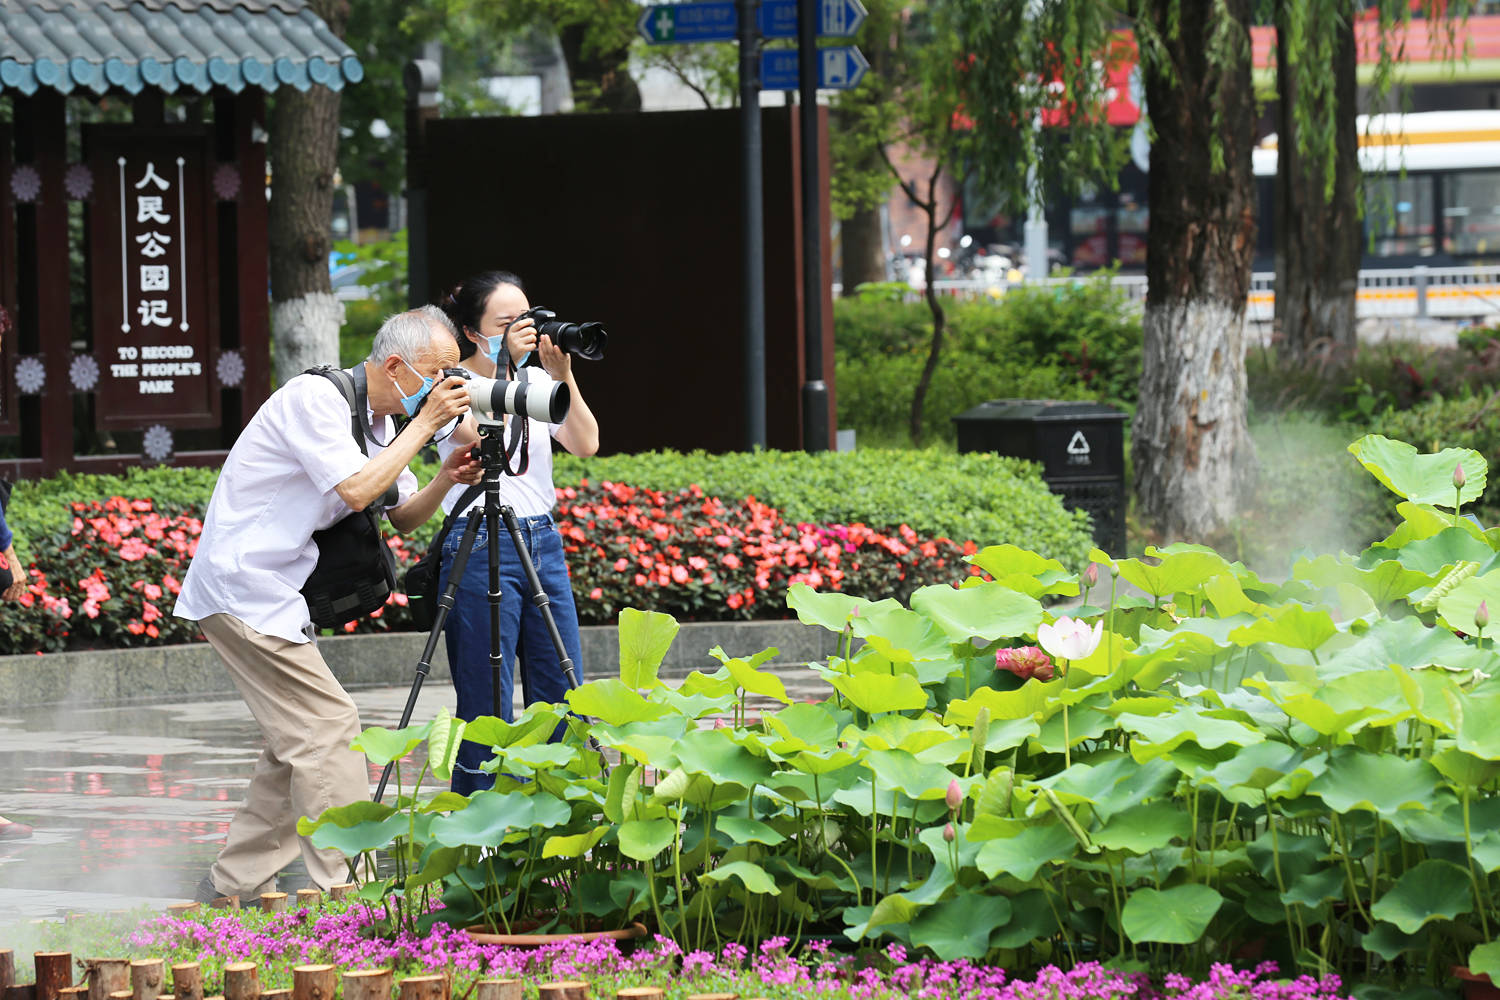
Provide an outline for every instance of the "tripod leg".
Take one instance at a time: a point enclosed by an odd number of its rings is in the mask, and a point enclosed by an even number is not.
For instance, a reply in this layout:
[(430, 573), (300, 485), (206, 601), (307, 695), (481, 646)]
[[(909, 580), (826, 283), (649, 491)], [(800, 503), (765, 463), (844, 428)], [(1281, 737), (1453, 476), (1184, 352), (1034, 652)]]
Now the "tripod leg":
[(574, 667), (550, 607), (550, 599), (546, 593), (531, 558), (512, 507), (502, 506), (499, 512), (511, 537), (530, 590), (532, 601), (539, 609), (562, 670), (570, 688), (577, 688), (579, 684)]
[[(420, 659), (417, 665), (415, 678), (397, 728), (405, 728), (410, 722), (422, 685), (429, 673), (439, 638), (455, 600), (475, 540), (480, 519), (471, 515), (450, 568), (448, 584), (439, 598), (432, 628), (429, 633)], [(393, 761), (384, 768), (373, 801), (381, 801), (394, 767)]]
[(488, 568), (490, 635), (489, 657), (492, 683), (493, 713), (497, 718), (508, 718), (505, 708), (502, 682), (503, 658), (501, 651), (502, 631), (501, 619), (502, 595), (500, 580), (500, 558), (498, 492), (487, 492), (485, 512), (489, 543), (487, 552)]

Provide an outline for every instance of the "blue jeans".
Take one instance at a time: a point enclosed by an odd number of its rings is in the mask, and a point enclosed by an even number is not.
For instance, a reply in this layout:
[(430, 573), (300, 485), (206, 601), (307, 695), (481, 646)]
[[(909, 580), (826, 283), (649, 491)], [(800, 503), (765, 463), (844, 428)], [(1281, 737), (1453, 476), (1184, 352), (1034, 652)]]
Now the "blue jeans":
[[(512, 722), (515, 666), (519, 658), (524, 705), (540, 702), (564, 704), (569, 687), (539, 608), (532, 602), (530, 589), (510, 536), (501, 521), (499, 542), (501, 607), (501, 715)], [(457, 695), (457, 717), (467, 720), (495, 714), (490, 663), (490, 618), (488, 596), (488, 533), (480, 512), (481, 522), (444, 631), (451, 674)], [(550, 609), (581, 684), (583, 678), (577, 614), (560, 537), (549, 514), (517, 519), (530, 556), (550, 603)], [(494, 775), (482, 772), (479, 766), (493, 755), (489, 746), (464, 740), (458, 754), (451, 785), (454, 791), (465, 794), (494, 785)], [(461, 542), (460, 524), (456, 522), (444, 545), (440, 586), (446, 588), (454, 557)], [(552, 737), (559, 738), (563, 727)]]

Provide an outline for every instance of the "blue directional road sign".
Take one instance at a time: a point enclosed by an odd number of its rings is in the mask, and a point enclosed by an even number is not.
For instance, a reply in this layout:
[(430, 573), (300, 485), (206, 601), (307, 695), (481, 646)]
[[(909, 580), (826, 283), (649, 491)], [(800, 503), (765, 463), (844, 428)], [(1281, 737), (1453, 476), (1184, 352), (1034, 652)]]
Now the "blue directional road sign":
[[(869, 67), (869, 63), (856, 46), (822, 47), (818, 49), (818, 88), (846, 90), (856, 87)], [(763, 90), (795, 90), (799, 88), (798, 50), (794, 49), (763, 50), (761, 64), (761, 86)]]
[(698, 2), (647, 6), (638, 19), (638, 32), (651, 44), (734, 41), (737, 36), (738, 14), (733, 0), (698, 0)]
[[(638, 19), (638, 32), (651, 44), (735, 41), (737, 34), (738, 16), (734, 0), (697, 0), (693, 2), (647, 6)], [(818, 36), (852, 38), (866, 19), (867, 12), (860, 0), (818, 0)], [(759, 8), (759, 29), (764, 38), (796, 38), (798, 33), (798, 0), (764, 0)]]
[[(853, 38), (868, 15), (860, 0), (818, 0), (818, 22), (816, 34), (821, 37)], [(760, 31), (765, 38), (796, 38), (798, 34), (798, 0), (763, 0), (760, 9)]]

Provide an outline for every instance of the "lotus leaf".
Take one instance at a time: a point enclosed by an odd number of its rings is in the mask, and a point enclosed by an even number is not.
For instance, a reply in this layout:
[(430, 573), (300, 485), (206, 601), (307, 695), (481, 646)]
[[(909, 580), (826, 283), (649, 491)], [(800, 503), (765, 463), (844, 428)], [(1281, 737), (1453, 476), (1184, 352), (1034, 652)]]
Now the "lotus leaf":
[(1287, 890), (1280, 897), (1284, 903), (1301, 905), (1315, 909), (1325, 903), (1340, 901), (1345, 898), (1346, 878), (1341, 867), (1329, 867), (1306, 874), (1289, 881)]
[(408, 755), (427, 738), (430, 728), (430, 724), (419, 726), (409, 726), (403, 729), (393, 731), (380, 727), (370, 727), (361, 732), (350, 744), (350, 749), (364, 754), (372, 764), (382, 767)]
[(1170, 802), (1157, 801), (1134, 806), (1113, 815), (1103, 827), (1090, 835), (1095, 844), (1107, 850), (1122, 850), (1137, 854), (1143, 854), (1179, 839), (1187, 839), (1191, 830), (1191, 818), (1184, 810)]
[(840, 693), (859, 709), (872, 714), (925, 708), (928, 703), (928, 696), (916, 677), (906, 674), (893, 675), (868, 673), (851, 676), (836, 675), (832, 679), (832, 684)]
[(644, 765), (656, 765), (665, 760), (671, 760), (673, 751), (687, 729), (687, 719), (678, 715), (667, 715), (662, 718), (627, 724), (623, 726), (595, 725), (592, 730), (594, 737), (604, 746), (612, 748)]
[(618, 630), (620, 679), (625, 686), (632, 689), (648, 688), (655, 685), (659, 668), (679, 630), (679, 625), (672, 616), (657, 612), (625, 608), (620, 611), (618, 618)]
[(1426, 946), (1427, 935), (1425, 931), (1412, 935), (1405, 934), (1393, 925), (1388, 923), (1377, 923), (1374, 929), (1362, 936), (1361, 947), (1380, 956), (1387, 961), (1395, 961), (1405, 952), (1422, 948)]
[[(1011, 544), (1002, 544), (986, 547), (965, 560), (979, 567), (1000, 585), (1036, 598), (1049, 594), (1071, 596), (1080, 593), (1076, 576), (1068, 574), (1062, 563)], [(1025, 634), (1029, 629), (1012, 635)]]
[(721, 864), (709, 871), (702, 873), (699, 877), (701, 881), (714, 883), (727, 881), (731, 879), (738, 880), (750, 893), (768, 895), (778, 895), (781, 891), (764, 868), (757, 864), (744, 860), (736, 860)]
[(536, 826), (549, 827), (559, 826), (569, 821), (573, 810), (566, 803), (552, 797), (511, 792), (482, 791), (472, 794), (468, 808), (449, 816), (434, 818), (430, 835), (440, 844), (452, 847), (466, 846), (491, 847), (499, 845), (509, 834)]
[(1199, 550), (1186, 550), (1167, 552), (1147, 547), (1147, 557), (1161, 553), (1160, 563), (1152, 564), (1134, 559), (1120, 560), (1116, 565), (1119, 575), (1134, 586), (1158, 599), (1169, 595), (1196, 591), (1207, 581), (1229, 569), (1229, 565), (1223, 557), (1209, 551)]
[(1170, 944), (1191, 944), (1202, 936), (1223, 902), (1223, 897), (1210, 886), (1198, 884), (1183, 884), (1164, 890), (1142, 887), (1131, 892), (1121, 914), (1123, 931), (1134, 941), (1139, 943), (1156, 942)]
[(1488, 761), (1500, 760), (1500, 692), (1490, 690), (1485, 692), (1455, 693), (1451, 699), (1457, 721), (1456, 744), (1459, 749), (1476, 757)]
[(603, 805), (604, 816), (612, 822), (618, 823), (634, 812), (640, 784), (641, 768), (636, 764), (627, 760), (623, 762), (612, 771)]
[(834, 632), (841, 632), (854, 617), (898, 607), (899, 603), (892, 599), (887, 599), (876, 602), (838, 592), (821, 593), (802, 583), (794, 583), (787, 590), (787, 606), (797, 612), (798, 617), (804, 624), (817, 625)]
[(1262, 733), (1235, 718), (1214, 714), (1223, 710), (1205, 710), (1195, 707), (1186, 707), (1168, 716), (1121, 715), (1118, 721), (1120, 727), (1135, 733), (1143, 739), (1132, 742), (1131, 750), (1136, 759), (1142, 761), (1168, 753), (1182, 743), (1191, 740), (1207, 750), (1227, 745), (1246, 746), (1265, 741)]
[(650, 860), (670, 846), (677, 834), (679, 826), (676, 820), (664, 819), (627, 820), (619, 826), (619, 842), (621, 852), (630, 858), (642, 862)]
[(983, 841), (977, 856), (976, 865), (986, 878), (993, 879), (1004, 873), (1024, 882), (1032, 880), (1042, 866), (1050, 862), (1070, 857), (1076, 852), (1079, 845), (1073, 834), (1061, 823), (1036, 822), (1026, 827), (1014, 837)]
[(1328, 553), (1313, 560), (1300, 560), (1293, 568), (1294, 578), (1311, 582), (1321, 587), (1334, 587), (1341, 584), (1354, 586), (1364, 593), (1379, 607), (1385, 607), (1410, 595), (1414, 590), (1433, 584), (1433, 578), (1428, 574), (1407, 568), (1395, 560), (1382, 561), (1369, 568), (1364, 568)]
[(1478, 945), (1471, 950), (1467, 962), (1467, 967), (1470, 972), (1477, 975), (1488, 975), (1492, 981), (1500, 981), (1500, 941), (1493, 941)]
[(1371, 908), (1372, 917), (1392, 924), (1407, 934), (1413, 934), (1433, 920), (1452, 919), (1471, 911), (1473, 901), (1468, 873), (1463, 868), (1446, 861), (1430, 859), (1421, 862), (1403, 873), (1390, 888)]
[(1064, 685), (1063, 677), (1044, 683), (1033, 678), (1016, 690), (1002, 691), (987, 687), (977, 689), (970, 698), (950, 702), (943, 720), (946, 725), (972, 725), (980, 709), (987, 708), (994, 720), (1028, 719), (1043, 713), (1048, 714), (1057, 709), (1056, 700)]
[(837, 722), (824, 706), (798, 703), (786, 707), (778, 712), (764, 717), (765, 723), (783, 738), (787, 745), (771, 745), (779, 752), (790, 752), (794, 750), (809, 750), (816, 751), (835, 742), (838, 732)]
[(1484, 601), (1487, 607), (1500, 608), (1500, 569), (1468, 578), (1459, 583), (1440, 598), (1437, 607), (1439, 616), (1452, 629), (1471, 634), (1476, 631), (1475, 616), (1478, 605)]
[(958, 589), (945, 585), (936, 585), (920, 588), (911, 595), (911, 607), (936, 623), (950, 642), (968, 642), (976, 636), (987, 642), (1033, 634), (1042, 621), (1042, 608), (1035, 596), (1020, 592), (999, 582), (986, 581), (972, 587)]
[(1167, 761), (1155, 759), (1139, 764), (1126, 755), (1114, 755), (1097, 763), (1079, 762), (1051, 777), (1036, 782), (1038, 786), (1050, 789), (1064, 803), (1087, 803), (1105, 823), (1114, 815), (1151, 799), (1168, 795), (1177, 781), (1177, 772)]
[[(1434, 454), (1422, 454), (1413, 445), (1376, 435), (1366, 435), (1350, 445), (1348, 450), (1380, 482), (1393, 492), (1411, 502), (1452, 508), (1455, 502), (1470, 503), (1482, 495), (1486, 485), (1487, 463), (1479, 452), (1466, 448), (1446, 448)], [(1467, 479), (1461, 489), (1455, 490), (1453, 476), (1455, 468), (1461, 465)]]
[(715, 818), (715, 825), (717, 829), (735, 843), (742, 844), (754, 842), (774, 846), (785, 841), (787, 837), (764, 822), (743, 817), (721, 815)]
[(440, 708), (430, 725), (427, 743), (427, 760), (434, 776), (443, 781), (451, 780), (453, 766), (456, 760), (463, 736), (466, 724), (463, 720), (455, 720), (445, 708)]
[(545, 742), (551, 737), (563, 715), (551, 706), (544, 703), (534, 703), (525, 709), (520, 717), (512, 724), (498, 717), (482, 716), (468, 722), (465, 728), (464, 739), (484, 746), (497, 747), (507, 747)]
[(1239, 645), (1252, 645), (1265, 642), (1306, 650), (1316, 650), (1339, 632), (1328, 612), (1324, 610), (1309, 610), (1298, 604), (1289, 604), (1275, 611), (1268, 617), (1260, 619), (1253, 624), (1236, 629), (1230, 635), (1230, 640)]
[(685, 694), (680, 690), (662, 684), (651, 692), (651, 700), (667, 705), (680, 715), (690, 719), (699, 719), (706, 715), (727, 713), (738, 701), (732, 691), (718, 695), (710, 695), (702, 693)]
[(957, 734), (956, 728), (946, 727), (927, 715), (916, 719), (895, 715), (884, 715), (874, 720), (864, 731), (852, 726), (845, 729), (839, 740), (845, 743), (857, 743), (878, 750), (899, 749), (914, 754), (954, 740)]
[(987, 949), (991, 933), (1009, 923), (1012, 916), (1011, 904), (1005, 897), (968, 892), (963, 892), (953, 898), (939, 902), (923, 910), (911, 923), (911, 940), (913, 944), (931, 949), (940, 960), (949, 961), (963, 957), (982, 954)]
[(977, 777), (958, 778), (947, 768), (940, 765), (920, 762), (914, 755), (902, 750), (872, 750), (866, 756), (866, 761), (875, 774), (879, 787), (894, 789), (916, 800), (944, 798), (950, 780), (958, 780), (961, 787), (967, 788), (980, 782)]
[(1494, 554), (1489, 542), (1466, 527), (1448, 527), (1432, 537), (1408, 542), (1395, 551), (1394, 559), (1408, 569), (1435, 577), (1443, 574), (1452, 567), (1465, 562), (1485, 562)]
[(597, 826), (593, 830), (581, 834), (562, 836), (554, 835), (547, 838), (543, 845), (542, 858), (561, 857), (575, 858), (583, 856), (596, 845), (612, 828), (606, 824)]
[(690, 774), (700, 774), (719, 784), (735, 784), (747, 789), (766, 781), (770, 774), (769, 763), (728, 739), (723, 731), (704, 729), (685, 733), (675, 750), (675, 756), (682, 770)]
[(606, 678), (589, 682), (567, 691), (567, 700), (574, 712), (597, 719), (602, 723), (616, 726), (661, 718), (670, 714), (672, 709), (664, 705), (649, 702), (618, 678)]

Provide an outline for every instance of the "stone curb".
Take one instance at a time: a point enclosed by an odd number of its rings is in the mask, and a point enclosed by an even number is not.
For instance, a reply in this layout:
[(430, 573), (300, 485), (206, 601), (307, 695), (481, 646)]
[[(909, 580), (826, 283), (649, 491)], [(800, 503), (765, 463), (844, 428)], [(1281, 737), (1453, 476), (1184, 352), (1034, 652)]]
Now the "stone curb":
[[(213, 650), (205, 642), (195, 644), (120, 650), (98, 650), (0, 657), (0, 704), (6, 708), (43, 705), (96, 706), (238, 695)], [(680, 677), (697, 668), (709, 673), (720, 665), (708, 653), (716, 645), (732, 656), (745, 657), (774, 646), (780, 650), (772, 664), (797, 665), (822, 660), (835, 651), (838, 636), (819, 627), (805, 625), (795, 620), (683, 624), (661, 667), (663, 676)], [(333, 672), (348, 689), (411, 684), (426, 638), (424, 633), (384, 633), (319, 639), (319, 647)], [(616, 626), (586, 626), (580, 630), (585, 679), (614, 675), (619, 664)], [(429, 678), (440, 683), (450, 682), (444, 646), (440, 641)]]

